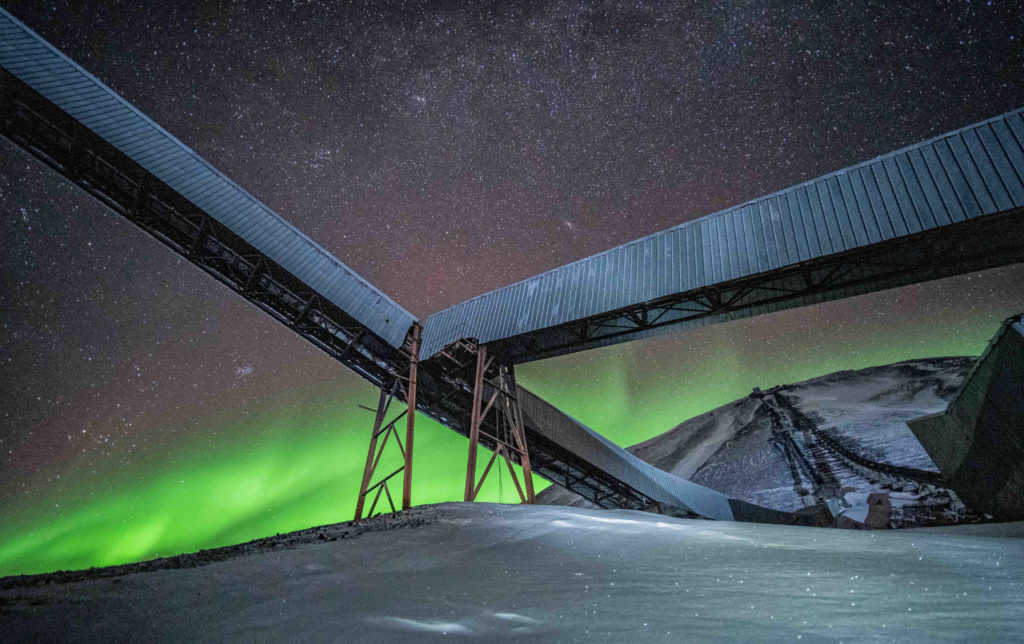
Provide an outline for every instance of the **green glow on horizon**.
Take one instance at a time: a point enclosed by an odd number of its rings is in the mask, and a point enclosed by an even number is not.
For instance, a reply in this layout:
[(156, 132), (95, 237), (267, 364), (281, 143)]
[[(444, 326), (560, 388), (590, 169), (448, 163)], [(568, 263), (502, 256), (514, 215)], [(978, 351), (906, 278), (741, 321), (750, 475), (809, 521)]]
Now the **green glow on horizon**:
[(798, 325), (798, 316), (814, 317), (816, 309), (793, 309), (762, 317), (658, 336), (644, 340), (517, 366), (517, 376), (523, 384), (570, 415), (623, 446), (633, 445), (665, 432), (688, 419), (748, 395), (755, 386), (763, 388), (797, 382), (841, 370), (854, 370), (917, 358), (979, 355), (1009, 312), (975, 312), (951, 322), (949, 317), (933, 318), (923, 315), (913, 324), (905, 323), (880, 335), (877, 328), (832, 326), (812, 322), (821, 351), (795, 350), (774, 333), (767, 319), (779, 326)]
[[(7, 500), (0, 532), (0, 576), (116, 564), (237, 543), (269, 535), (351, 519), (373, 415), (355, 406), (377, 401), (375, 389), (341, 368), (336, 379), (313, 391), (288, 390), (254, 410), (224, 410), (200, 419), (196, 427), (169, 437), (140, 458), (133, 454), (131, 471), (97, 470), (73, 460), (63, 469), (59, 493), (40, 480), (30, 485), (26, 494)], [(568, 413), (624, 446), (663, 433), (683, 420), (746, 395), (753, 386), (768, 387), (834, 372), (929, 356), (978, 355), (1011, 308), (938, 316), (923, 311), (880, 333), (878, 325), (832, 323), (835, 313), (813, 307), (680, 333), (516, 367), (520, 382)], [(419, 414), (416, 433), (413, 500), (417, 504), (462, 500), (467, 440)], [(513, 502), (519, 499), (506, 473), (501, 480), (493, 470), (479, 500)], [(772, 329), (799, 327), (802, 320), (815, 336), (794, 338)], [(870, 306), (873, 300), (861, 299), (848, 315), (861, 316), (856, 306)], [(380, 471), (388, 473), (398, 466), (381, 463)], [(481, 471), (490, 453), (479, 456)], [(159, 418), (148, 431), (161, 431)], [(536, 477), (537, 491), (548, 484)], [(803, 350), (794, 350), (794, 344), (808, 343)], [(1021, 304), (1011, 298), (1004, 307)]]
[[(0, 576), (124, 563), (241, 542), (268, 535), (352, 519), (372, 416), (347, 404), (338, 410), (338, 421), (327, 426), (306, 426), (303, 419), (268, 413), (251, 420), (268, 426), (257, 433), (240, 426), (220, 431), (220, 437), (182, 445), (162, 459), (154, 458), (136, 474), (111, 472), (91, 477), (78, 471), (82, 483), (60, 498), (35, 499), (8, 513), (0, 530)], [(462, 500), (467, 440), (420, 414), (416, 426), (413, 501), (417, 504)], [(519, 498), (507, 474), (494, 467), (480, 493), (479, 500), (511, 502)], [(343, 377), (354, 398), (368, 399), (375, 390), (347, 372)], [(389, 474), (401, 461), (396, 448), (391, 444), (377, 471)], [(400, 477), (391, 491), (400, 502)], [(480, 473), (490, 453), (481, 453)], [(548, 483), (535, 476), (538, 491)]]

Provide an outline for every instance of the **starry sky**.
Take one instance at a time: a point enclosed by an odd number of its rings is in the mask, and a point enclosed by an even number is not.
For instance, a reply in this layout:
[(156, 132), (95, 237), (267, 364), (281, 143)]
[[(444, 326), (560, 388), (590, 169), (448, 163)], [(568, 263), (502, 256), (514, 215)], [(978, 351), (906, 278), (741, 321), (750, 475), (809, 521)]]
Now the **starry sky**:
[[(10, 0), (8, 10), (420, 318), (461, 300), (616, 245), (1024, 105), (1024, 16), (1015, 2), (707, 2), (696, 8), (673, 2), (409, 2), (399, 3), (231, 2), (61, 2)], [(0, 509), (0, 574), (108, 564), (208, 547), (350, 518), (372, 417), (356, 406), (377, 401), (372, 387), (4, 141), (0, 146)], [(1017, 265), (530, 364), (517, 369), (521, 382), (623, 445), (637, 442), (760, 387), (914, 357), (979, 354), (1004, 317), (1024, 310), (1024, 267)], [(413, 502), (459, 500), (464, 478), (466, 440), (420, 417)], [(510, 482), (492, 476), (482, 498), (512, 501)]]

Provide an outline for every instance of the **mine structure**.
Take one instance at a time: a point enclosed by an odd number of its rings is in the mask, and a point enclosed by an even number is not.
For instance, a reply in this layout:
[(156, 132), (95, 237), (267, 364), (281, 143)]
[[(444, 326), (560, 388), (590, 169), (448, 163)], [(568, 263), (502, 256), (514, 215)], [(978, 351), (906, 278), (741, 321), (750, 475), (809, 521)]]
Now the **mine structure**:
[[(0, 134), (235, 292), (380, 389), (355, 516), (370, 516), (386, 502), (392, 511), (411, 507), (415, 412), (420, 412), (470, 439), (464, 500), (472, 501), (492, 467), (523, 466), (524, 480), (513, 479), (522, 502), (533, 502), (532, 471), (604, 508), (650, 509), (714, 519), (795, 522), (794, 515), (744, 503), (651, 466), (515, 383), (515, 364), (648, 337), (666, 330), (695, 327), (1024, 261), (1024, 115), (1020, 109), (617, 247), (471, 299), (419, 320), (4, 10), (0, 9)], [(395, 470), (381, 463), (388, 442), (398, 445), (403, 464)], [(477, 479), (477, 444), (494, 452), (481, 477)], [(402, 473), (401, 502), (391, 491)]]

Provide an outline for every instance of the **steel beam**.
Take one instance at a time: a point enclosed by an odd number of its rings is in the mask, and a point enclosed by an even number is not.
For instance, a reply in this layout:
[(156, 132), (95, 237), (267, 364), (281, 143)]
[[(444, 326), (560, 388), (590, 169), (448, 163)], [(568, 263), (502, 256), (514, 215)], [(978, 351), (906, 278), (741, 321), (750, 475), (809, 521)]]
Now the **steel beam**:
[[(535, 499), (529, 453), (522, 416), (517, 398), (513, 372), (509, 366), (495, 365), (493, 357), (488, 357), (486, 345), (476, 346), (476, 367), (473, 391), (464, 500), (468, 502), (474, 501), (495, 462), (504, 463), (523, 503), (532, 504)], [(477, 478), (477, 455), (481, 436), (487, 437), (492, 445), (493, 453), (481, 476)], [(521, 486), (513, 464), (514, 457), (522, 468), (524, 481)], [(489, 429), (492, 433), (486, 432), (483, 428)]]
[(412, 473), (413, 461), (414, 433), (418, 376), (418, 358), (421, 334), (421, 328), (418, 323), (414, 323), (410, 331), (410, 354), (409, 381), (407, 387), (406, 439), (405, 448), (405, 472), (403, 484), (402, 509), (407, 511), (411, 506)]
[(604, 313), (488, 343), (492, 352), (507, 363), (516, 364), (641, 338), (675, 327), (688, 328), (930, 280), (1024, 261), (1024, 209), (1016, 208), (890, 240), (790, 266), (639, 303)]
[(389, 390), (382, 388), (380, 392), (380, 398), (375, 411), (375, 418), (371, 434), (367, 456), (356, 506), (354, 521), (362, 519), (365, 499), (370, 486), (370, 482), (378, 457), (377, 443), (382, 425), (395, 392), (395, 384)]
[[(366, 516), (371, 516), (383, 491), (393, 512), (398, 511), (391, 496), (388, 480), (400, 472), (404, 472), (402, 490), (401, 509), (406, 510), (411, 507), (412, 473), (415, 419), (418, 375), (418, 355), (421, 327), (414, 323), (403, 346), (403, 351), (407, 353), (408, 377), (395, 377), (388, 387), (381, 388), (379, 402), (375, 410), (375, 417), (356, 506), (355, 521), (362, 519), (366, 496), (376, 489), (376, 495)], [(402, 466), (376, 483), (372, 483), (374, 474), (377, 470), (388, 442), (392, 437), (402, 457)], [(391, 405), (394, 400), (404, 401), (404, 408), (397, 416), (385, 423)], [(401, 439), (396, 426), (405, 417), (405, 443)]]
[(91, 131), (9, 73), (0, 68), (0, 123), (5, 137), (225, 285), (379, 387), (404, 371), (405, 358), (394, 348), (343, 311), (320, 297), (310, 288)]

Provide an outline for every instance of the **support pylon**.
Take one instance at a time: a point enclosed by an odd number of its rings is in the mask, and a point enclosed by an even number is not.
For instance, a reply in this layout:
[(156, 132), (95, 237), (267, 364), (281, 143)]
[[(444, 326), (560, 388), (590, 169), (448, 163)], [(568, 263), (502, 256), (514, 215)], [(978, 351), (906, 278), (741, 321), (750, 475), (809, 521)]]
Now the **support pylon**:
[[(411, 505), (411, 485), (419, 343), (421, 328), (414, 324), (407, 342), (410, 358), (408, 379), (396, 378), (388, 386), (382, 387), (377, 407), (354, 517), (356, 521), (362, 519), (366, 498), (373, 493), (373, 499), (366, 516), (371, 518), (383, 493), (393, 513), (397, 511), (388, 482), (400, 472), (404, 471), (401, 508), (406, 511)], [(372, 481), (388, 441), (392, 436), (403, 459), (401, 466), (375, 483)], [(403, 399), (406, 403), (403, 410), (391, 420), (385, 423), (393, 401)], [(396, 426), (404, 416), (406, 420), (405, 442), (403, 443)]]
[(411, 331), (411, 336), (409, 379), (406, 391), (407, 404), (406, 425), (405, 462), (404, 466), (405, 470), (403, 484), (402, 509), (407, 511), (411, 506), (411, 494), (414, 436), (418, 371), (418, 361), (421, 333), (421, 328), (419, 324), (414, 324)]
[[(501, 457), (506, 466), (522, 502), (526, 504), (534, 504), (534, 489), (522, 415), (516, 393), (514, 374), (512, 367), (507, 365), (494, 365), (494, 357), (488, 358), (485, 345), (477, 345), (476, 368), (469, 437), (469, 448), (464, 501), (474, 501), (496, 460)], [(476, 479), (477, 453), (481, 436), (485, 438), (487, 443), (494, 445), (492, 455), (480, 478)], [(517, 458), (522, 468), (524, 480), (521, 486), (512, 463)]]

